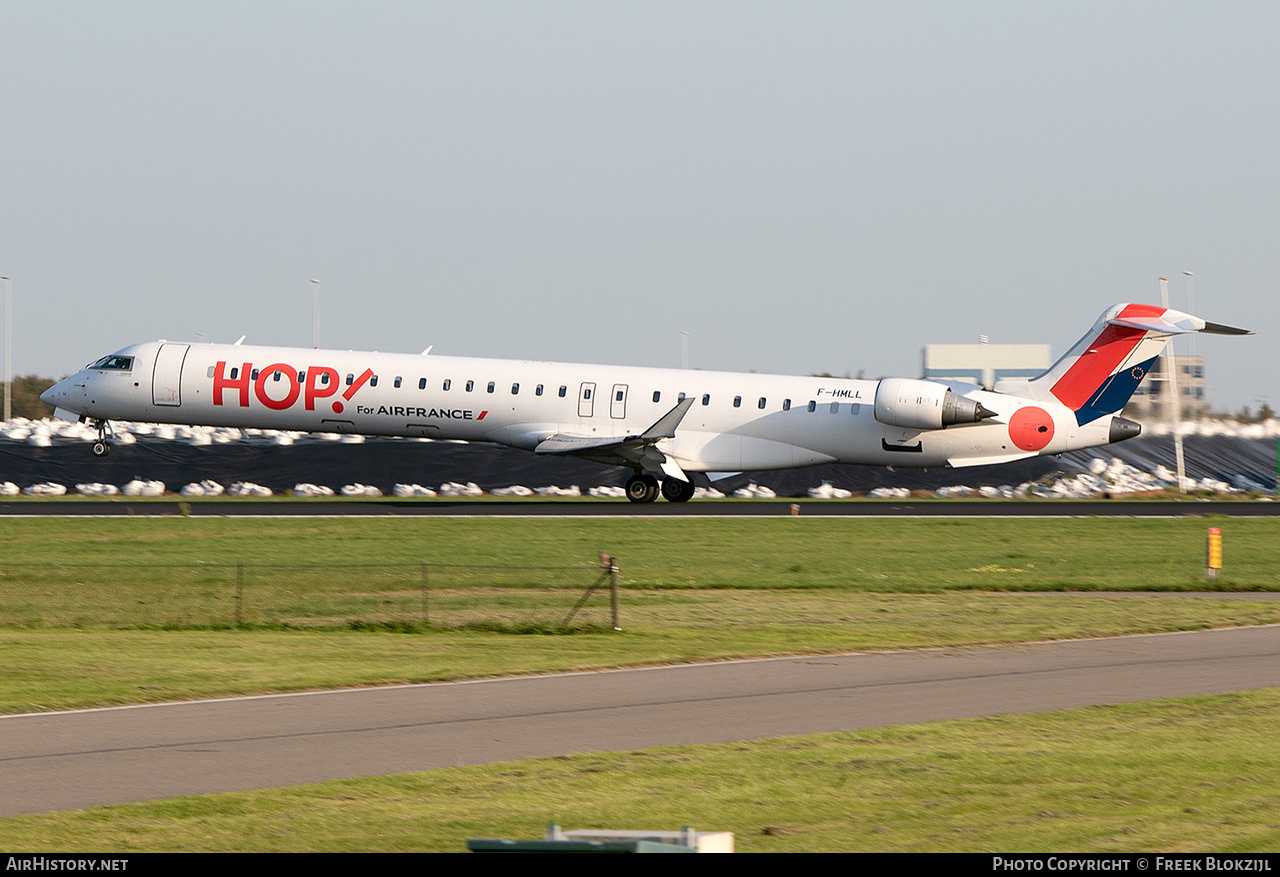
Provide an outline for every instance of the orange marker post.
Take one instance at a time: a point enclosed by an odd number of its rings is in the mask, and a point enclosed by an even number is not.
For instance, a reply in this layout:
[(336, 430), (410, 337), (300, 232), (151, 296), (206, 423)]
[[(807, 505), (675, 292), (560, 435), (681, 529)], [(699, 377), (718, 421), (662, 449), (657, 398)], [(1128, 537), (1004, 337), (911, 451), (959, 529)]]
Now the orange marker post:
[(1207, 568), (1206, 575), (1209, 580), (1216, 579), (1222, 566), (1222, 536), (1219, 528), (1210, 528), (1208, 533), (1207, 552)]

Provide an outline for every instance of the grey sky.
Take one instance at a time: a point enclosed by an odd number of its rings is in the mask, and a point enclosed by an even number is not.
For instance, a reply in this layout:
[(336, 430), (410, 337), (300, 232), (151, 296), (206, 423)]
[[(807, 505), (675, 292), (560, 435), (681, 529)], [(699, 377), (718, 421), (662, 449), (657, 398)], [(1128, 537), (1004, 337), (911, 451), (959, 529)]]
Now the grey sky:
[(1212, 405), (1278, 404), (1280, 157), (1280, 4), (1143, 2), (757, 3), (22, 2), (0, 4), (0, 273), (15, 278), (15, 372), (61, 375), (128, 343), (160, 337), (310, 346), (311, 277), (322, 280), (322, 346), (529, 358), (678, 366), (681, 329), (691, 331), (691, 364), (706, 369), (918, 375), (925, 342), (1049, 342), (1061, 354), (1110, 303), (1159, 300), (1158, 276), (1169, 276), (1174, 307), (1185, 307), (1185, 269), (1193, 270), (1198, 315), (1258, 330), (1259, 338), (1200, 338)]

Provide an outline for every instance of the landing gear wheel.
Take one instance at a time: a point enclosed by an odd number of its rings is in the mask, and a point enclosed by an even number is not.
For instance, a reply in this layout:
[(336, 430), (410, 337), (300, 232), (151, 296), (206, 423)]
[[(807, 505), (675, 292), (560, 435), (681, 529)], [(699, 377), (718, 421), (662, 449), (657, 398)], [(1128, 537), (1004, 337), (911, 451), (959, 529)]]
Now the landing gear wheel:
[(634, 503), (652, 503), (657, 499), (659, 492), (659, 484), (655, 478), (646, 474), (635, 474), (625, 483), (625, 489), (628, 500)]
[(104, 440), (94, 441), (92, 448), (93, 454), (98, 457), (103, 457), (107, 456), (110, 450), (110, 444)]
[(108, 440), (109, 435), (113, 436), (109, 422), (105, 420), (94, 420), (98, 433), (98, 438), (94, 443), (92, 447), (93, 454), (98, 457), (106, 457), (110, 450), (110, 444)]
[(662, 484), (662, 495), (668, 502), (687, 502), (693, 497), (695, 488), (692, 483), (674, 478), (666, 478)]

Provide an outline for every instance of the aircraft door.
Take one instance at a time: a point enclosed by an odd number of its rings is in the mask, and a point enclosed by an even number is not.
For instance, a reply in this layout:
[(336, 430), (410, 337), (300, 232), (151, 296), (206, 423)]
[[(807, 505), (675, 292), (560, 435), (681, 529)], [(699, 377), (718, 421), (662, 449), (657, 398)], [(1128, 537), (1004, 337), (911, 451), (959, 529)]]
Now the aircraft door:
[(179, 407), (181, 403), (180, 394), (180, 387), (183, 365), (190, 345), (171, 343), (167, 343), (162, 345), (156, 357), (153, 373), (153, 404), (160, 406)]
[(596, 384), (593, 382), (582, 382), (580, 389), (578, 408), (578, 413), (580, 417), (593, 417), (594, 399)]
[(626, 400), (628, 385), (624, 384), (614, 384), (612, 390), (610, 414), (612, 419), (623, 419), (626, 415)]

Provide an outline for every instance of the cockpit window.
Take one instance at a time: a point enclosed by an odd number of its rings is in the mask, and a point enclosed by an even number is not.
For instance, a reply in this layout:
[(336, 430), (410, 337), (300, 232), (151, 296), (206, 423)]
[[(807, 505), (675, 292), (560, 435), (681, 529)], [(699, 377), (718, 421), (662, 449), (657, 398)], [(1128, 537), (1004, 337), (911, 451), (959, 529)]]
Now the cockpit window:
[(108, 355), (86, 367), (88, 369), (104, 369), (128, 371), (132, 369), (134, 358), (130, 356), (112, 355)]

